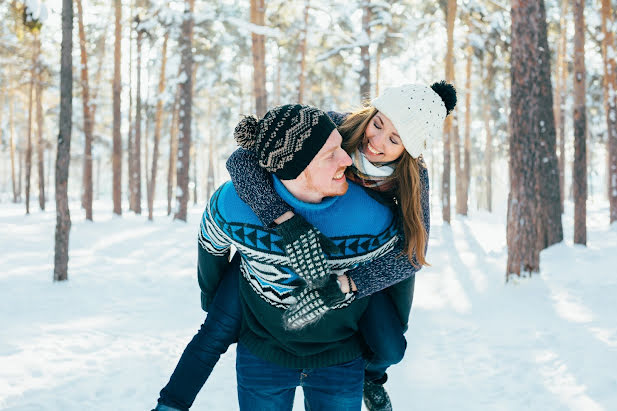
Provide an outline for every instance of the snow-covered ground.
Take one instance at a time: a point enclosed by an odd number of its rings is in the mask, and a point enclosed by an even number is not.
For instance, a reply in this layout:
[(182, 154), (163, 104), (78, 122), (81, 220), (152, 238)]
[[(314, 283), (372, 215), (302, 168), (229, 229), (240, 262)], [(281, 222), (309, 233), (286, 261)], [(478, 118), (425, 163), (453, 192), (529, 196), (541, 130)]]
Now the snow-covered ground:
[[(391, 368), (387, 386), (395, 410), (556, 410), (617, 410), (617, 224), (609, 227), (606, 203), (588, 205), (588, 247), (572, 246), (571, 204), (564, 218), (565, 242), (541, 253), (541, 275), (504, 284), (506, 254), (504, 217), (477, 211), (468, 218), (457, 217), (450, 227), (442, 225), (438, 213), (434, 213), (428, 260), (434, 265), (418, 273), (406, 355), (403, 362)], [(95, 223), (85, 222), (77, 204), (72, 204), (73, 222), (70, 238), (69, 282), (52, 283), (54, 210), (25, 216), (23, 205), (0, 203), (0, 410), (151, 410), (182, 351), (203, 320), (196, 277), (196, 234), (202, 207), (191, 209), (188, 224), (171, 221), (160, 208), (154, 222), (128, 213), (120, 218), (111, 218), (111, 203), (100, 202), (95, 205)], [(195, 402), (194, 410), (237, 410), (235, 374), (235, 346), (222, 359)], [(297, 392), (295, 409), (301, 410), (301, 392)]]

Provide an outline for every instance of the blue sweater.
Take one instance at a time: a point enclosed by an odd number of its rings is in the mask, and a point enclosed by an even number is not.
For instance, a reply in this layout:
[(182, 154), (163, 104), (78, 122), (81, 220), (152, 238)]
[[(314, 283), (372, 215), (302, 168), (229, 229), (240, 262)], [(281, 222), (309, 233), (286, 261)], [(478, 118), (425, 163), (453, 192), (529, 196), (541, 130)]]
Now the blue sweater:
[[(357, 333), (359, 320), (367, 306), (368, 299), (356, 300), (353, 294), (349, 294), (346, 300), (327, 313), (319, 322), (296, 331), (284, 330), (282, 315), (292, 300), (292, 292), (303, 282), (290, 267), (289, 259), (277, 243), (281, 239), (272, 228), (264, 228), (249, 206), (240, 199), (232, 184), (228, 182), (214, 193), (201, 221), (198, 273), (202, 294), (202, 306), (206, 311), (227, 265), (231, 245), (241, 254), (241, 272), (244, 280), (240, 282), (240, 297), (243, 309), (243, 321), (239, 341), (256, 355), (264, 359), (288, 368), (304, 368), (325, 367), (350, 361), (363, 353), (364, 345)], [(339, 274), (390, 252), (396, 243), (396, 224), (390, 209), (371, 198), (363, 189), (351, 182), (346, 195), (325, 199), (319, 204), (304, 203), (294, 198), (276, 178), (273, 185), (277, 193), (299, 214), (339, 245), (340, 253), (326, 256), (332, 271)], [(360, 207), (362, 213), (349, 213), (350, 207)]]

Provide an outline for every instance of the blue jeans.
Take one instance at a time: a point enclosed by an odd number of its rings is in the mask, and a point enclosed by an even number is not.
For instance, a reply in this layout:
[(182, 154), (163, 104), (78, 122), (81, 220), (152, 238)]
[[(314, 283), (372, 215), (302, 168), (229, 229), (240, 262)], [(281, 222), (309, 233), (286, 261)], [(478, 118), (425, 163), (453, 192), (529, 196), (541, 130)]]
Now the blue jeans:
[(237, 347), (236, 366), (240, 410), (261, 411), (292, 411), (295, 391), (297, 385), (303, 388), (305, 400), (305, 409), (311, 411), (348, 411), (361, 409), (364, 377), (364, 360), (360, 357), (347, 363), (328, 367), (309, 369), (292, 369), (279, 366), (268, 361), (263, 360), (254, 355), (240, 343)]
[[(239, 297), (239, 265), (240, 259), (238, 253), (232, 260), (218, 287), (215, 297), (210, 305), (206, 319), (198, 332), (193, 338), (184, 351), (168, 383), (161, 391), (158, 403), (179, 410), (188, 410), (194, 401), (199, 391), (210, 375), (221, 354), (225, 353), (228, 347), (238, 340), (242, 315)], [(163, 406), (156, 409), (163, 410)]]
[(370, 295), (371, 299), (368, 306), (359, 323), (360, 331), (365, 341), (373, 353), (368, 359), (365, 372), (365, 378), (370, 381), (376, 381), (381, 380), (384, 376), (388, 367), (401, 361), (404, 356), (407, 344), (406, 340), (404, 336), (405, 329), (398, 315), (393, 302), (386, 290)]

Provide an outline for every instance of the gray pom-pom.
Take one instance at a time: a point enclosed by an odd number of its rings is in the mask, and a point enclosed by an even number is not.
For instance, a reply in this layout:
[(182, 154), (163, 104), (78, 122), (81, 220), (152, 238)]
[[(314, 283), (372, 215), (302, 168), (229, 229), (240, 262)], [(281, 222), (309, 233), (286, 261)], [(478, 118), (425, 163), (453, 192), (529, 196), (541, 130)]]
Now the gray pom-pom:
[(239, 122), (234, 131), (234, 138), (239, 146), (246, 149), (250, 150), (255, 146), (257, 138), (258, 123), (258, 119), (254, 116), (244, 116), (244, 118)]

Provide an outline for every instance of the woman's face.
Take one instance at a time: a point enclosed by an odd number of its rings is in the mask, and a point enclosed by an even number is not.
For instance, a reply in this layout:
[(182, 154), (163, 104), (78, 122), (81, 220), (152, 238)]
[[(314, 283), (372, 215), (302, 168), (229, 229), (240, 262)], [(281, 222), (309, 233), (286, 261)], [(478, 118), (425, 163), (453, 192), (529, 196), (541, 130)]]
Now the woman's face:
[(381, 112), (377, 112), (367, 125), (362, 143), (360, 147), (361, 151), (369, 161), (373, 163), (378, 162), (388, 162), (393, 161), (399, 158), (405, 149), (401, 139), (396, 129), (388, 117)]

